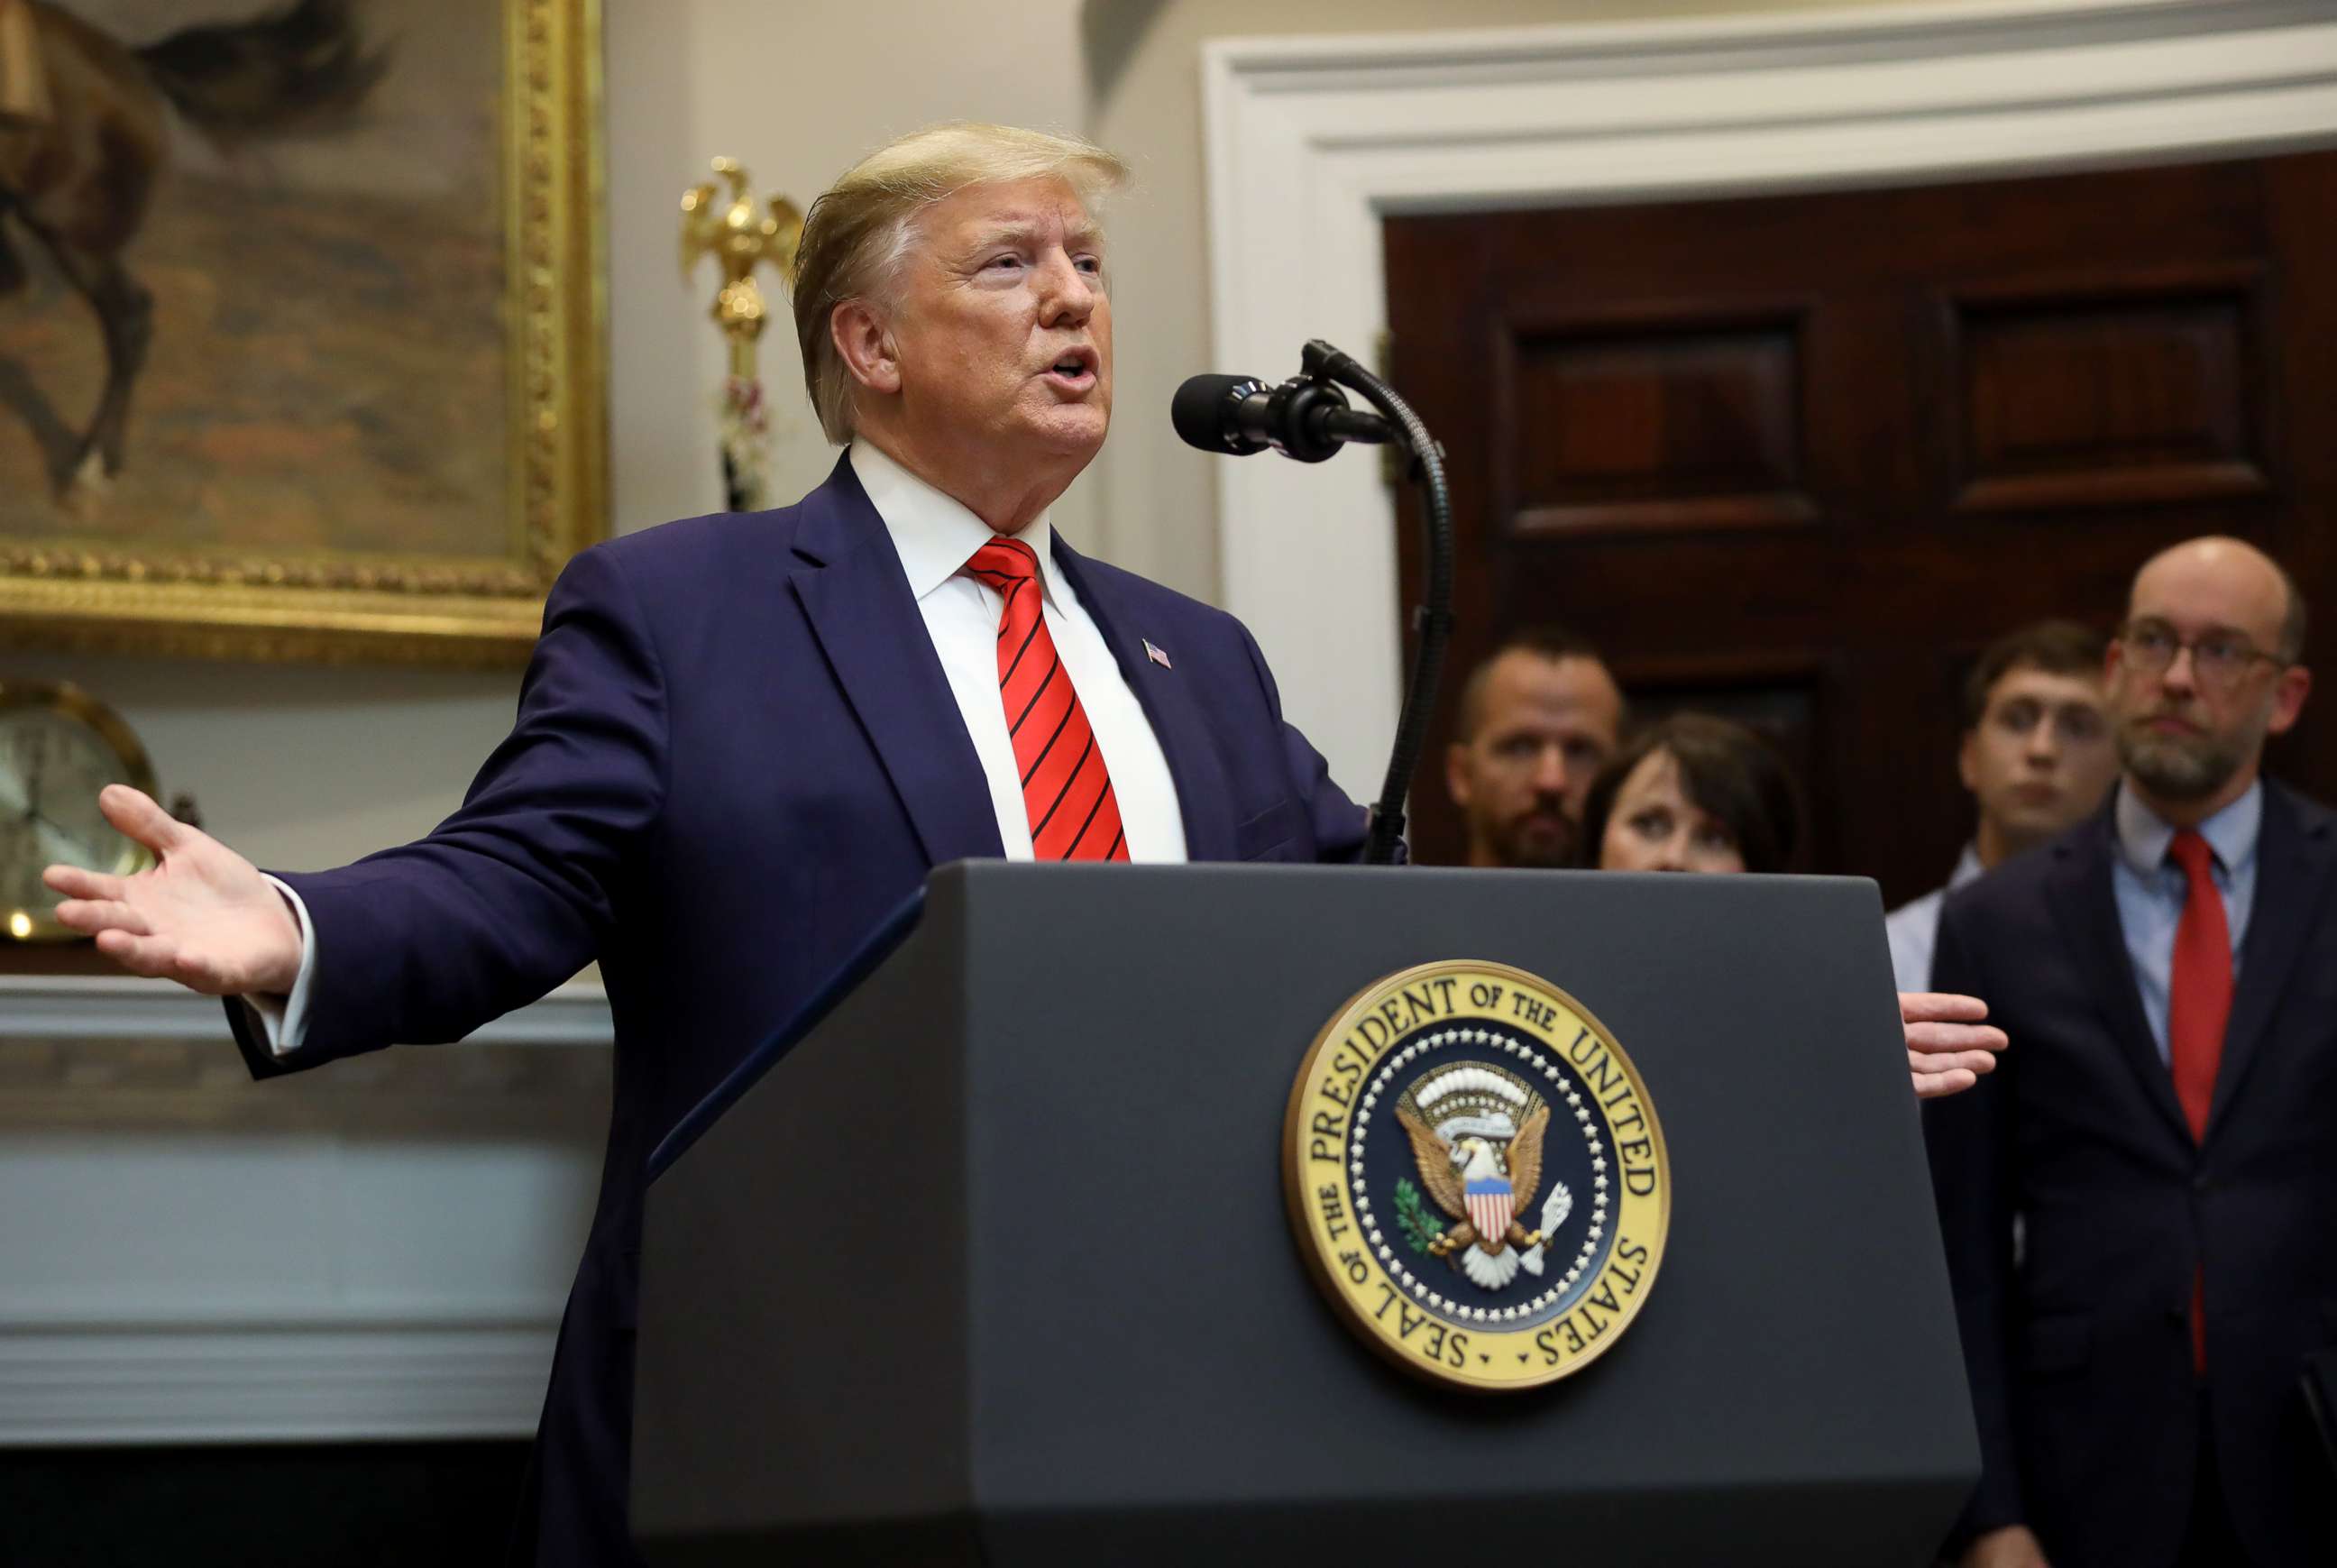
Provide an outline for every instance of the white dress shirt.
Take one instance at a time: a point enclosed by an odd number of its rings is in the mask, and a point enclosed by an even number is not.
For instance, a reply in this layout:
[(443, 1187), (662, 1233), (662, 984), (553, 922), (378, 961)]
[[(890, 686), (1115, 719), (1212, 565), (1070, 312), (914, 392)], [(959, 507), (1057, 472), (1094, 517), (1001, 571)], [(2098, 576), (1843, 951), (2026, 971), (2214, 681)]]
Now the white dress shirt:
[[(2185, 872), (2166, 858), (2176, 829), (2154, 814), (2121, 780), (2114, 812), (2119, 853), (2112, 867), (2114, 897), (2146, 1023), (2162, 1062), (2169, 1062), (2168, 1024), (2174, 946), (2189, 890)], [(2242, 796), (2200, 823), (2198, 830), (2212, 851), (2211, 874), (2225, 906), (2234, 985), (2238, 978), (2253, 904), (2264, 792), (2259, 779)]]
[(1947, 885), (1908, 903), (1886, 916), (1886, 928), (1897, 989), (1902, 992), (1928, 992), (1938, 927), (1946, 896), (1979, 877), (1983, 872), (1975, 844), (1967, 844)]
[[(997, 535), (965, 506), (922, 480), (864, 439), (849, 450), (853, 468), (887, 529), (987, 779), (1006, 858), (1020, 861), (1032, 858), (1031, 828), (1000, 690), (996, 651), (1004, 600), (995, 589), (961, 570), (978, 549)], [(1051, 526), (1044, 512), (1017, 535), (1037, 554), (1045, 623), (1104, 756), (1133, 862), (1183, 862), (1188, 856), (1177, 792), (1159, 740), (1100, 631), (1051, 557)]]
[[(886, 527), (986, 779), (1005, 857), (1015, 861), (1033, 858), (1031, 828), (997, 677), (997, 643), (1003, 596), (961, 569), (993, 532), (964, 505), (924, 481), (864, 439), (849, 448), (853, 470)], [(1051, 524), (1044, 512), (1018, 534), (1037, 554), (1045, 622), (1103, 755), (1120, 810), (1129, 859), (1139, 862), (1183, 862), (1188, 853), (1178, 794), (1159, 740), (1102, 634), (1052, 558)], [(271, 877), (299, 923), (303, 952), (298, 975), (288, 997), (246, 996), (244, 1002), (276, 1054), (288, 1054), (303, 1043), (308, 1002), (317, 975), (310, 916), (291, 887)]]

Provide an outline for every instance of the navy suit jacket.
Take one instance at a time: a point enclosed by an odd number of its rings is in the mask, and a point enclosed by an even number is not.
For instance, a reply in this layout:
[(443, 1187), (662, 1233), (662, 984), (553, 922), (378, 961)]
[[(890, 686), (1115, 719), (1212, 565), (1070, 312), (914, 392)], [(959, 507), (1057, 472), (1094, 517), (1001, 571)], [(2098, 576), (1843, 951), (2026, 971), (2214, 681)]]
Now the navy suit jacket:
[[(2337, 816), (2267, 781), (2254, 896), (2205, 1140), (2193, 1140), (2146, 1024), (2114, 899), (2115, 825), (2109, 808), (2044, 848), (2010, 861), (1947, 901), (1935, 960), (1934, 988), (1981, 995), (2012, 1042), (1997, 1070), (1970, 1093), (1926, 1105), (1926, 1128), (1984, 1455), (1984, 1476), (1960, 1534), (2027, 1522), (2056, 1568), (2162, 1568), (2176, 1559), (2188, 1516), (2199, 1443), (2211, 1441), (2241, 1537), (2262, 1567), (2337, 1562), (2332, 1480), (2299, 1389), (2306, 1355), (2337, 1342), (2337, 904), (2331, 899)], [(2205, 1425), (2187, 1326), (2195, 1269), (2203, 1270), (2206, 1328)], [(2018, 1261), (2012, 1241), (2016, 1214), (2025, 1231)]]
[[(228, 1012), (252, 1072), (265, 1077), (391, 1044), (452, 1041), (600, 961), (616, 1028), (614, 1106), (595, 1219), (562, 1328), (522, 1530), (523, 1555), (563, 1565), (635, 1562), (624, 1517), (645, 1163), (660, 1140), (944, 862), (1003, 853), (984, 776), (886, 530), (845, 461), (829, 479), (794, 507), (681, 521), (600, 544), (574, 557), (552, 592), (511, 734), (484, 764), (460, 809), (424, 839), (325, 873), (287, 876), (313, 918), (318, 976), (301, 1050), (276, 1059), (231, 1002)], [(1075, 553), (1057, 536), (1054, 557), (1099, 626), (1150, 721), (1175, 781), (1190, 859), (1309, 862), (1358, 858), (1366, 814), (1329, 781), (1322, 759), (1282, 717), (1276, 689), (1254, 641), (1230, 615)], [(1143, 655), (1146, 639), (1170, 656), (1167, 668)]]

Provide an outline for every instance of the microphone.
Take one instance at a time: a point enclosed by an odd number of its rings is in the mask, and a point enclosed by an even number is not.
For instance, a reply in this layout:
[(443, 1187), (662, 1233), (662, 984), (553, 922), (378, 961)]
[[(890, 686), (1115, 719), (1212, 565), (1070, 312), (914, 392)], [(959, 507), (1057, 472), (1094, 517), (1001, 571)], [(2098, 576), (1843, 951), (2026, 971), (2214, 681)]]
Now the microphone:
[(1271, 447), (1296, 460), (1313, 464), (1325, 460), (1349, 440), (1379, 445), (1397, 439), (1395, 428), (1381, 414), (1352, 408), (1337, 386), (1303, 375), (1274, 387), (1256, 377), (1205, 374), (1188, 377), (1172, 397), (1170, 414), (1175, 430), (1189, 446), (1220, 455), (1248, 456)]
[[(1299, 462), (1321, 463), (1347, 441), (1394, 444), (1411, 457), (1405, 475), (1423, 490), (1425, 552), (1423, 601), (1413, 616), (1417, 633), (1411, 670), (1381, 798), (1371, 812), (1364, 864), (1393, 865), (1401, 852), (1405, 803), (1421, 753), (1451, 631), (1455, 554), (1449, 489), (1442, 448), (1410, 406), (1373, 372), (1326, 341), (1314, 339), (1302, 349), (1302, 375), (1274, 387), (1255, 377), (1204, 374), (1186, 379), (1171, 400), (1171, 421), (1182, 440), (1205, 451), (1243, 456), (1272, 446)], [(1348, 405), (1341, 387), (1352, 388), (1377, 412), (1356, 410)]]

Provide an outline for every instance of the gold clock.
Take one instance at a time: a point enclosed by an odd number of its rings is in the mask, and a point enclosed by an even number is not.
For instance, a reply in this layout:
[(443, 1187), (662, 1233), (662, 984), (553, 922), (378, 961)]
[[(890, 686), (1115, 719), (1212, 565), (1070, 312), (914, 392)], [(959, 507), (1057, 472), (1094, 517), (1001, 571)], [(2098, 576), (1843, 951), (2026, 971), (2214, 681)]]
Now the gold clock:
[(107, 783), (126, 783), (152, 796), (157, 786), (146, 752), (128, 726), (112, 711), (70, 683), (0, 682), (0, 943), (73, 940), (78, 936), (54, 920), (57, 897), (42, 884), (41, 873), (48, 864), (66, 863), (114, 875), (132, 875), (153, 863), (151, 853), (113, 828), (98, 810), (97, 795)]

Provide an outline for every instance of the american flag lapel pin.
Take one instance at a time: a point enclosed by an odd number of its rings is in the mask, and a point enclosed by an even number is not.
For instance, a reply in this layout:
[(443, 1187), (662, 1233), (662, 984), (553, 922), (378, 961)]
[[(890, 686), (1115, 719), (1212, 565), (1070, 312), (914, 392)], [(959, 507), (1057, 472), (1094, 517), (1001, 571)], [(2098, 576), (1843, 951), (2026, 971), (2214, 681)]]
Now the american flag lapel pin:
[(1142, 641), (1143, 649), (1149, 660), (1165, 669), (1173, 669), (1168, 654), (1148, 639)]

